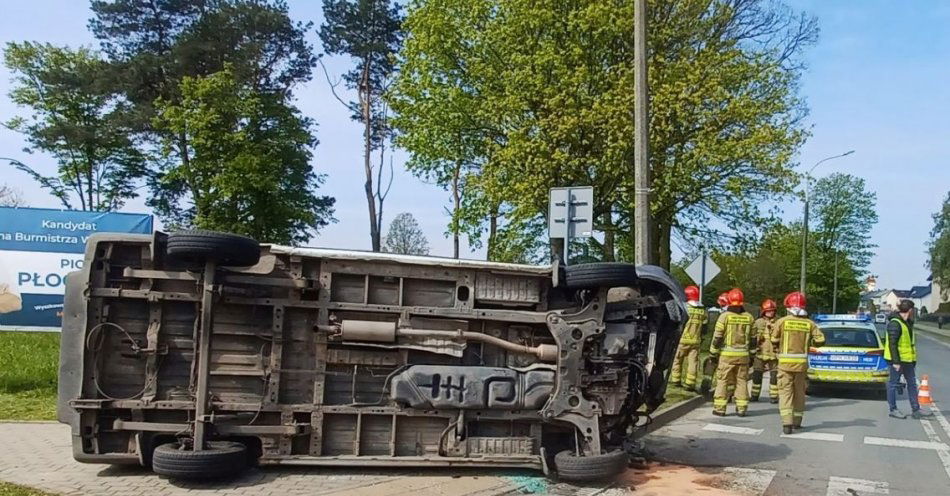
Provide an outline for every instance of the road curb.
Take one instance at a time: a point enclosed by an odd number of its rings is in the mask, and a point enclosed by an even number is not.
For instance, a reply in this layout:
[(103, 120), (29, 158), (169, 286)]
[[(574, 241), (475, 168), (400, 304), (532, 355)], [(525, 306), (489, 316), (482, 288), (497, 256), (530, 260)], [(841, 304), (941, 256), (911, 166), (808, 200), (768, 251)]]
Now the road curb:
[(683, 416), (705, 403), (706, 400), (701, 394), (692, 398), (677, 403), (666, 408), (661, 409), (651, 416), (652, 421), (646, 427), (641, 435), (647, 435)]

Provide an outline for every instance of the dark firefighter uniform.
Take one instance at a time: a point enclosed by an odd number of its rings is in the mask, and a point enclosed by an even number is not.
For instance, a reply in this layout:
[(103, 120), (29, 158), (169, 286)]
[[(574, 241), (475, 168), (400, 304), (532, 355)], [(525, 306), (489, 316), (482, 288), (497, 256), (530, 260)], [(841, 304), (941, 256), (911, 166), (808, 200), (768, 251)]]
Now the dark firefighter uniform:
[[(689, 305), (688, 310), (688, 320), (686, 324), (677, 349), (672, 367), (671, 383), (675, 384), (679, 383), (681, 378), (684, 388), (688, 390), (694, 390), (696, 386), (700, 344), (702, 337), (702, 331), (707, 319), (706, 311), (703, 307)], [(686, 369), (684, 378), (681, 368)]]
[(770, 376), (769, 381), (769, 396), (772, 403), (778, 403), (778, 377), (777, 368), (778, 364), (771, 340), (772, 329), (777, 320), (774, 316), (770, 318), (763, 315), (753, 323), (758, 345), (758, 351), (753, 362), (751, 401), (758, 401), (761, 393), (764, 372), (768, 371)]
[(717, 321), (710, 350), (710, 354), (719, 356), (713, 414), (724, 415), (732, 390), (734, 394), (737, 414), (744, 416), (748, 408), (749, 396), (748, 382), (750, 357), (755, 352), (756, 344), (752, 331), (753, 317), (740, 306), (731, 306)]
[(778, 369), (779, 408), (783, 426), (787, 434), (792, 428), (800, 428), (805, 409), (805, 396), (808, 361), (807, 355), (810, 346), (823, 344), (826, 338), (815, 323), (805, 317), (790, 315), (781, 318), (774, 324), (771, 339), (777, 353)]

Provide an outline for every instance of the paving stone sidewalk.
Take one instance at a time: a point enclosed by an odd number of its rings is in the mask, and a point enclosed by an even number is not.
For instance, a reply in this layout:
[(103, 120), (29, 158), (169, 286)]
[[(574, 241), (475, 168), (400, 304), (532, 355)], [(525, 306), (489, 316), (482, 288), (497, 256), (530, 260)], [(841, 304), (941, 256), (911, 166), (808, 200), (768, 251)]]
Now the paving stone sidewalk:
[(360, 496), (433, 495), (498, 496), (509, 494), (539, 493), (590, 496), (615, 496), (628, 493), (627, 489), (598, 485), (579, 487), (568, 484), (554, 484), (533, 471), (508, 473), (451, 469), (416, 471), (355, 469), (351, 471), (315, 467), (305, 468), (266, 467), (251, 470), (236, 480), (210, 483), (182, 483), (161, 478), (142, 468), (84, 464), (77, 463), (72, 458), (67, 426), (56, 423), (11, 423), (0, 423), (0, 480), (66, 495), (131, 495), (144, 494), (160, 496), (185, 495), (268, 495), (285, 496), (308, 495), (356, 495)]

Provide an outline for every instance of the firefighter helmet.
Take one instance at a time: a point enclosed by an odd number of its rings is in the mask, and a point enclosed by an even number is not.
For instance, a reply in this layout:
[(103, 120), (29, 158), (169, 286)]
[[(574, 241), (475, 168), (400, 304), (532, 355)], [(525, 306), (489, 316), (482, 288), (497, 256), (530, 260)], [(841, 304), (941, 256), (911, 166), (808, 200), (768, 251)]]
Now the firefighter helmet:
[(806, 299), (805, 295), (801, 292), (797, 291), (790, 293), (785, 297), (784, 304), (785, 308), (805, 308), (806, 304)]
[(767, 299), (762, 302), (761, 308), (762, 312), (773, 311), (777, 310), (777, 306), (775, 301), (771, 299)]
[(687, 301), (697, 301), (700, 299), (700, 295), (699, 288), (694, 285), (690, 285), (685, 288), (685, 293)]
[(731, 290), (727, 293), (728, 304), (731, 306), (742, 306), (744, 303), (744, 295), (740, 288), (735, 288)]

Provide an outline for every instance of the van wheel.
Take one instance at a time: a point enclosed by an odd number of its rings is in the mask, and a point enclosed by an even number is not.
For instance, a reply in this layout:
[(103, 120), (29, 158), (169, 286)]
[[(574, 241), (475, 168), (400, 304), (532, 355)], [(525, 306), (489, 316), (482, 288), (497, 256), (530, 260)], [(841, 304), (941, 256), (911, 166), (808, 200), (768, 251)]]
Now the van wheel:
[(242, 443), (224, 441), (208, 442), (208, 448), (200, 451), (195, 451), (183, 448), (180, 443), (169, 443), (158, 446), (154, 451), (152, 457), (152, 469), (157, 474), (176, 479), (218, 479), (230, 477), (236, 475), (247, 466), (247, 449)]
[(585, 264), (570, 265), (565, 267), (565, 287), (569, 289), (587, 289), (603, 287), (608, 288), (630, 286), (637, 282), (636, 265), (627, 263), (589, 263)]
[(567, 481), (593, 481), (606, 479), (616, 476), (626, 468), (628, 463), (628, 455), (620, 449), (603, 454), (590, 456), (578, 456), (570, 451), (559, 452), (555, 457), (555, 465), (559, 479)]
[(260, 246), (257, 241), (247, 237), (234, 234), (202, 230), (188, 230), (168, 234), (166, 252), (169, 257), (188, 262), (203, 263), (207, 261), (214, 261), (221, 265), (232, 266), (248, 266), (255, 265), (260, 259)]

